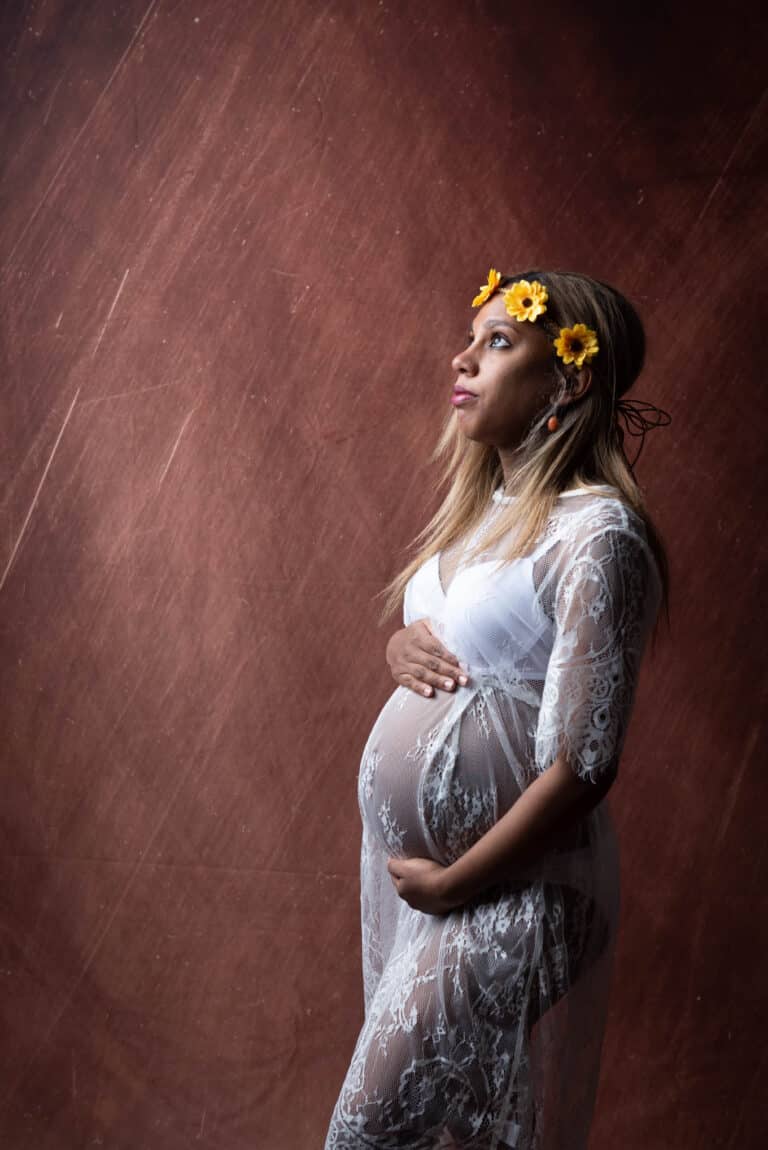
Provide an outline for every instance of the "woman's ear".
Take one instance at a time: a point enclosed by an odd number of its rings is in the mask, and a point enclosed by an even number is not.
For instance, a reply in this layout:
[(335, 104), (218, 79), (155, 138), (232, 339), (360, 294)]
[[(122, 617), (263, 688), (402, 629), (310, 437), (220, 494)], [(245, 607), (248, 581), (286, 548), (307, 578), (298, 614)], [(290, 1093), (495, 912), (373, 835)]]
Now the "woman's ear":
[(568, 395), (572, 401), (578, 399), (587, 392), (591, 384), (592, 376), (591, 367), (585, 366), (569, 377)]

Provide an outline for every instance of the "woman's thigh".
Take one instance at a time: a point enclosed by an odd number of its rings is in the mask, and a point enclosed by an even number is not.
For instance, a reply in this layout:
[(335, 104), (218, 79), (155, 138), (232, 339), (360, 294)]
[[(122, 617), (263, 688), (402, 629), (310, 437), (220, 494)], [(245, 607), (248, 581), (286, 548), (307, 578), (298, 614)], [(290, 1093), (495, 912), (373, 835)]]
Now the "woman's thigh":
[(391, 956), (372, 1000), (333, 1114), (325, 1150), (348, 1150), (369, 1146), (385, 1150), (447, 1150), (454, 1147), (482, 1150), (487, 1146), (505, 1150), (498, 1130), (506, 1112), (517, 1111), (524, 1091), (527, 1041), (526, 1008), (533, 983), (534, 934), (529, 918), (522, 914), (517, 922), (508, 911), (488, 906), (469, 913), (442, 917), (418, 916), (422, 927)]

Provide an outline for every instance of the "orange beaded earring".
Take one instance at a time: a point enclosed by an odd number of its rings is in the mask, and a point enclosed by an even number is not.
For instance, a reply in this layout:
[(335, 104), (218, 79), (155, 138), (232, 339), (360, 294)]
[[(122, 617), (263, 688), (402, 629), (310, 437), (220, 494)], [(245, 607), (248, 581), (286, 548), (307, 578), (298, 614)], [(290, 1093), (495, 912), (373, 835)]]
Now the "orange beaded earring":
[[(546, 426), (549, 432), (555, 432), (560, 425), (560, 417), (562, 414), (563, 404), (553, 404), (552, 413), (547, 420)], [(563, 385), (564, 389), (568, 392), (572, 389), (572, 381), (568, 378), (566, 378)]]

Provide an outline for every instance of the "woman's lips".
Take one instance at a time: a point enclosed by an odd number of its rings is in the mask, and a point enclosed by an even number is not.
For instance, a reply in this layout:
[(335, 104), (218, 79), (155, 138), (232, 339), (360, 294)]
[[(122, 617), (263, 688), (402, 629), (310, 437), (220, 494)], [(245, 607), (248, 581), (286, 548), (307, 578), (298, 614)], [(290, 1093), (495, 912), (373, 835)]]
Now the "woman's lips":
[(472, 393), (464, 391), (454, 391), (450, 397), (451, 403), (456, 407), (477, 399), (478, 397)]

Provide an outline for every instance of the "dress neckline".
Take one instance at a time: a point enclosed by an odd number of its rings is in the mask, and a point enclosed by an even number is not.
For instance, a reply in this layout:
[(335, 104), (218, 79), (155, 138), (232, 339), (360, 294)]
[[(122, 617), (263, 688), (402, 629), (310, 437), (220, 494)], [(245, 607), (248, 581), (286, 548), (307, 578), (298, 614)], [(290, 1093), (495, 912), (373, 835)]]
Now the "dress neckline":
[[(591, 485), (568, 489), (560, 493), (557, 497), (558, 500), (568, 497), (587, 494), (592, 491), (598, 491), (615, 492), (616, 488), (608, 484), (593, 484)], [(519, 497), (515, 495), (507, 495), (503, 494), (503, 489), (500, 485), (492, 493), (491, 499), (497, 503), (511, 504)]]

